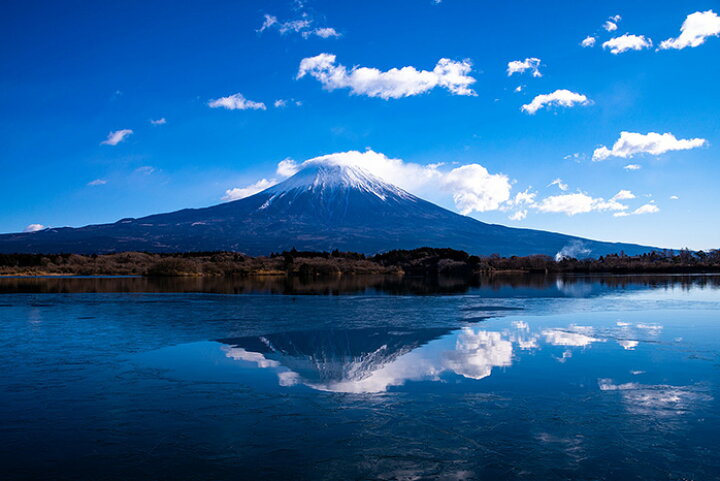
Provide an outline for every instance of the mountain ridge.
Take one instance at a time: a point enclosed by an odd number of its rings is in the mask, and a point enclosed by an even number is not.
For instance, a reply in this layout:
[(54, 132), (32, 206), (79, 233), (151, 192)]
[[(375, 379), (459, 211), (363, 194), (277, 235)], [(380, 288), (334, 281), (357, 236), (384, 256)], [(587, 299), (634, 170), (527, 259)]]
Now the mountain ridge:
[(221, 250), (242, 252), (251, 255), (261, 255), (292, 249), (354, 251), (369, 254), (396, 249), (410, 249), (420, 247), (449, 247), (480, 255), (498, 254), (503, 256), (540, 254), (555, 255), (565, 251), (595, 256), (624, 251), (629, 254), (648, 252), (653, 248), (640, 245), (597, 241), (551, 232), (489, 224), (447, 210), (380, 179), (361, 167), (343, 161), (307, 161), (299, 171), (284, 181), (249, 197), (203, 208), (191, 208), (137, 218), (126, 218), (113, 223), (47, 229), (35, 232), (0, 235), (0, 253), (52, 253), (65, 252), (86, 254), (128, 251), (169, 252)]

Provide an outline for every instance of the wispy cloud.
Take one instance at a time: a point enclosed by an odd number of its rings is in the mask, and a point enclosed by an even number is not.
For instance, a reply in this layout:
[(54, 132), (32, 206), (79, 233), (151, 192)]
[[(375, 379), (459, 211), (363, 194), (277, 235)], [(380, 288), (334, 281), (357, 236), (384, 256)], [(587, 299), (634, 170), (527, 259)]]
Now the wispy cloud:
[(134, 132), (130, 129), (121, 129), (123, 130), (112, 131), (108, 134), (107, 138), (101, 142), (101, 145), (106, 145), (115, 146), (126, 139), (130, 135)]
[(539, 58), (527, 58), (523, 61), (518, 60), (509, 62), (507, 66), (507, 75), (510, 76), (516, 73), (522, 74), (529, 69), (533, 77), (543, 77), (539, 69), (541, 61)]
[(613, 214), (616, 217), (623, 217), (633, 215), (638, 215), (651, 214), (659, 212), (661, 210), (652, 202), (643, 205), (630, 212), (617, 212)]
[(163, 116), (162, 118), (150, 120), (150, 123), (153, 125), (163, 125), (167, 123), (166, 119)]
[(86, 185), (91, 186), (98, 186), (107, 184), (107, 181), (103, 179), (96, 179), (91, 181)]
[(288, 106), (289, 105), (301, 106), (302, 102), (298, 100), (292, 99), (278, 99), (273, 102), (273, 106), (276, 108), (283, 108)]
[(550, 186), (557, 185), (559, 189), (563, 191), (567, 191), (570, 187), (565, 183), (563, 183), (561, 179), (559, 178), (558, 178), (554, 180), (549, 184), (548, 183), (548, 187)]
[[(643, 153), (654, 155), (660, 155), (670, 151), (688, 150), (700, 147), (706, 144), (706, 139), (699, 138), (685, 139), (678, 139), (670, 132), (662, 134), (652, 132), (645, 134), (622, 131), (620, 137), (610, 149), (605, 146), (595, 149), (592, 159), (594, 161), (599, 161), (604, 160), (610, 157), (615, 157), (628, 159)], [(630, 170), (637, 170), (633, 168)]]
[(134, 172), (137, 174), (144, 175), (150, 175), (156, 172), (155, 168), (151, 166), (142, 166), (137, 168)]
[(406, 97), (422, 94), (438, 87), (445, 88), (455, 95), (477, 95), (469, 86), (476, 81), (469, 74), (471, 70), (470, 60), (454, 61), (446, 58), (440, 59), (433, 70), (418, 70), (414, 67), (409, 66), (382, 71), (376, 68), (360, 67), (347, 68), (343, 65), (336, 63), (336, 55), (323, 53), (316, 56), (302, 59), (297, 76), (298, 80), (308, 75), (316, 79), (328, 90), (349, 88), (352, 94), (386, 99)]
[(336, 37), (341, 37), (341, 34), (331, 27), (323, 27), (321, 28), (317, 28), (307, 31), (302, 32), (301, 35), (305, 38), (312, 36), (316, 36), (324, 39)]
[(240, 92), (226, 97), (223, 97), (209, 101), (208, 106), (212, 108), (224, 108), (230, 110), (266, 110), (265, 104), (261, 102), (257, 102), (246, 99)]
[(538, 95), (528, 104), (522, 106), (521, 110), (531, 115), (535, 114), (539, 110), (547, 106), (554, 106), (571, 107), (575, 105), (588, 105), (590, 102), (588, 98), (584, 95), (564, 89), (560, 89), (548, 94)]
[(265, 14), (263, 22), (257, 32), (261, 33), (267, 30), (276, 29), (282, 35), (293, 33), (299, 34), (306, 39), (314, 36), (325, 39), (330, 38), (335, 38), (343, 36), (334, 28), (325, 26), (323, 27), (314, 27), (314, 21), (306, 12), (302, 12), (301, 18), (282, 22), (274, 15)]

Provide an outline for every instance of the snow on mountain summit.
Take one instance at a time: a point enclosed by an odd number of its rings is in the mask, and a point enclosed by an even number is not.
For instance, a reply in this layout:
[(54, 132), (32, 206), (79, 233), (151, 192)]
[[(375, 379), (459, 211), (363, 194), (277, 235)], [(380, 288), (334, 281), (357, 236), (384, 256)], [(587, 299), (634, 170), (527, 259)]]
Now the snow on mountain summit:
[(353, 162), (331, 157), (323, 157), (304, 162), (297, 173), (288, 179), (262, 192), (275, 196), (293, 192), (297, 193), (311, 191), (309, 192), (329, 194), (349, 189), (373, 194), (383, 200), (388, 197), (393, 196), (411, 200), (415, 197), (402, 189), (384, 181), (370, 173), (369, 171)]

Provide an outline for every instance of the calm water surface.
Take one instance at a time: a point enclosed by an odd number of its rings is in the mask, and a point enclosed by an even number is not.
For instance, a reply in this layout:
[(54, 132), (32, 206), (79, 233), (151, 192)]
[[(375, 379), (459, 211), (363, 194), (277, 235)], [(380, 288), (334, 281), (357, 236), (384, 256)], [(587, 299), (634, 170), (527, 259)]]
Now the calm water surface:
[(627, 277), (494, 279), (469, 286), (449, 280), (432, 285), (375, 279), (303, 284), (187, 280), (107, 279), (1, 279), (0, 286), (0, 479), (135, 480), (235, 479), (324, 480), (518, 479), (537, 480), (720, 480), (720, 278), (711, 276), (651, 277)]

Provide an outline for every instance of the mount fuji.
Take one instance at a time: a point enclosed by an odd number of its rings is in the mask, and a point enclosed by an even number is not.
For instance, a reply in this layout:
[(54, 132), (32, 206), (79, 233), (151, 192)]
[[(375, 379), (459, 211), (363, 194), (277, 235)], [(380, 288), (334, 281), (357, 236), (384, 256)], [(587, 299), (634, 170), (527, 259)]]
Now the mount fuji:
[(237, 251), (252, 255), (263, 255), (290, 249), (354, 251), (369, 254), (396, 249), (409, 249), (421, 247), (449, 247), (480, 255), (498, 254), (503, 256), (541, 254), (552, 255), (572, 247), (590, 257), (623, 251), (628, 254), (648, 252), (651, 248), (638, 245), (594, 241), (556, 233), (488, 224), (450, 211), (415, 196), (376, 177), (361, 167), (337, 161), (315, 160), (305, 162), (302, 169), (287, 180), (249, 197), (205, 208), (190, 209), (138, 218), (126, 218), (110, 224), (90, 225), (78, 228), (48, 228), (41, 231), (0, 235), (0, 253), (109, 253), (125, 251), (170, 252), (199, 251)]

